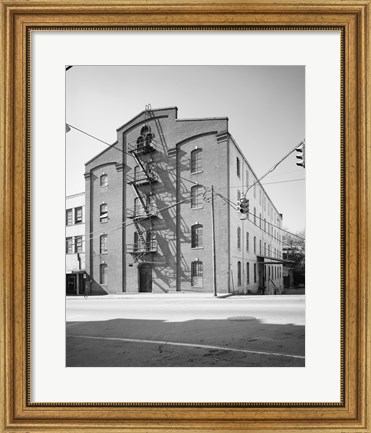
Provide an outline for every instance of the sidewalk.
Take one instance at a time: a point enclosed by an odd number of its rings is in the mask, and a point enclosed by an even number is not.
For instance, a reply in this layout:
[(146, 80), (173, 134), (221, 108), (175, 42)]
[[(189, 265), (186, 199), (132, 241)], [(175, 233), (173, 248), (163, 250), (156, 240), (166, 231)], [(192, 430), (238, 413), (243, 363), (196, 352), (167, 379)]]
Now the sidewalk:
[[(295, 298), (295, 295), (301, 299), (306, 294), (294, 292), (296, 293), (276, 295), (247, 295), (228, 293), (219, 293), (216, 297), (211, 293), (183, 292), (173, 292), (171, 293), (127, 293), (103, 295), (88, 295), (87, 298), (91, 300), (101, 300), (124, 299), (170, 299), (174, 300), (197, 299), (247, 299), (258, 300), (276, 298), (274, 299), (283, 298)], [(77, 296), (66, 296), (66, 301), (74, 300), (76, 301), (85, 299), (83, 295)]]
[[(205, 299), (215, 298), (212, 293), (183, 292), (173, 292), (171, 293), (122, 293), (118, 294), (98, 295), (88, 295), (87, 297), (90, 299), (130, 299), (153, 298), (172, 299), (207, 298)], [(75, 300), (84, 299), (83, 294), (78, 296), (66, 296), (66, 300)], [(217, 296), (218, 298), (222, 298), (227, 297), (233, 294), (224, 293)]]

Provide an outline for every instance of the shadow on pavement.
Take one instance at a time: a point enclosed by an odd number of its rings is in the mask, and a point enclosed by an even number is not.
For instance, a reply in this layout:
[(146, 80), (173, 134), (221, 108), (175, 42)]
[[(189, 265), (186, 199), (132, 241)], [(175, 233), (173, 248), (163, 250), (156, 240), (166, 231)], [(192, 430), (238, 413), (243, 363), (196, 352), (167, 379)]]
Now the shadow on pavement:
[(191, 320), (183, 322), (166, 322), (158, 320), (115, 319), (106, 321), (72, 322), (66, 324), (66, 367), (72, 367), (187, 367), (191, 366), (198, 367), (235, 367), (239, 366), (254, 367), (305, 366), (305, 327), (291, 324), (266, 324), (248, 316), (239, 316), (221, 320)]

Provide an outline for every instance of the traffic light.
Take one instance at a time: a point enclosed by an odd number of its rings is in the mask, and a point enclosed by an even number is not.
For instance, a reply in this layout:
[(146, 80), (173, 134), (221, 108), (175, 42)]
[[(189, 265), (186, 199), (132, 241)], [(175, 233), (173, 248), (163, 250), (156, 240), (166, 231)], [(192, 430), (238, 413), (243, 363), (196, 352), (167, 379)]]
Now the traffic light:
[(241, 213), (242, 214), (248, 214), (249, 212), (249, 200), (243, 197), (237, 200), (237, 212)]
[(244, 214), (248, 214), (249, 212), (249, 200), (245, 198), (242, 198), (240, 203), (241, 211), (240, 212)]
[(238, 213), (242, 213), (241, 203), (241, 199), (238, 199), (237, 202), (237, 209), (236, 209)]
[(305, 168), (305, 141), (303, 141), (296, 149), (297, 154), (296, 157), (298, 161), (297, 160), (296, 165)]

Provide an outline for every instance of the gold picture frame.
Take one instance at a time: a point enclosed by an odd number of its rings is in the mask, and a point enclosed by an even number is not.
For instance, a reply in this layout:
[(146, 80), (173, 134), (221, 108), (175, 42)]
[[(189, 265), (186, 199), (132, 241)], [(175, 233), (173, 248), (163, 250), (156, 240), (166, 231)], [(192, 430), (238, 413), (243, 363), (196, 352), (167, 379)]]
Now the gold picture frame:
[[(369, 176), (370, 158), (370, 76), (370, 1), (283, 0), (279, 2), (239, 0), (234, 2), (186, 0), (182, 1), (158, 0), (139, 1), (109, 0), (103, 5), (92, 0), (65, 2), (58, 0), (30, 0), (26, 2), (1, 0), (2, 17), (1, 108), (1, 206), (2, 210), (1, 293), (1, 343), (0, 372), (1, 376), (0, 425), (2, 432), (88, 431), (93, 432), (168, 432), (172, 431), (215, 432), (252, 431), (297, 432), (371, 432), (371, 404), (370, 400), (371, 378), (370, 300), (369, 209), (371, 185)], [(30, 31), (36, 28), (50, 30), (74, 29), (78, 30), (131, 29), (201, 29), (226, 30), (235, 28), (310, 30), (339, 29), (342, 35), (342, 149), (344, 160), (342, 179), (343, 196), (342, 247), (343, 278), (342, 297), (342, 401), (338, 403), (271, 403), (237, 404), (156, 403), (126, 404), (104, 403), (32, 403), (29, 396), (30, 384), (30, 209), (30, 90), (28, 84), (30, 69), (29, 59)]]

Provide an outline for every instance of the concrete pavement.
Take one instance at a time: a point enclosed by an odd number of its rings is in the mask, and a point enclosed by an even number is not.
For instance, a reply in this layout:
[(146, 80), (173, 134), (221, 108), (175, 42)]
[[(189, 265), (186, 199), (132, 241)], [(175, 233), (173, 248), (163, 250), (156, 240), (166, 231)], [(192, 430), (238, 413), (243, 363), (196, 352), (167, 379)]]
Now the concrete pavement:
[(304, 322), (305, 296), (235, 296), (223, 299), (195, 294), (175, 295), (140, 295), (109, 298), (68, 299), (66, 304), (67, 322), (66, 326), (67, 340), (67, 365), (72, 366), (304, 366), (305, 360)]

